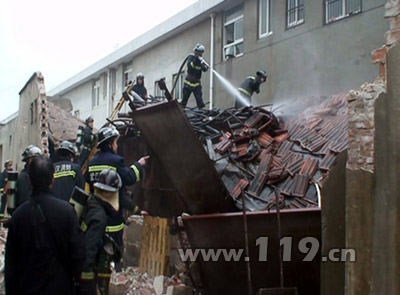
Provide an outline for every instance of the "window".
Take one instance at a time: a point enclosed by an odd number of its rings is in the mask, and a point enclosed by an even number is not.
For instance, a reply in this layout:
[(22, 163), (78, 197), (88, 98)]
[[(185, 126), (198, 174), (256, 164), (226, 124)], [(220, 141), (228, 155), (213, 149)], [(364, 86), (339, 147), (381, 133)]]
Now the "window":
[(361, 0), (325, 0), (325, 23), (327, 24), (341, 19), (361, 12)]
[(287, 0), (287, 28), (290, 28), (301, 24), (304, 23), (304, 0)]
[(131, 61), (130, 63), (124, 64), (124, 79), (123, 84), (124, 82), (124, 86), (127, 86), (130, 81), (133, 81), (133, 65)]
[(259, 0), (259, 38), (265, 37), (271, 34), (272, 34), (271, 25), (271, 1), (273, 0)]
[(13, 145), (12, 144), (12, 135), (10, 135), (9, 138), (9, 146)]
[(74, 112), (74, 116), (77, 118), (81, 117), (80, 116), (80, 111), (79, 110), (75, 110)]
[(244, 6), (240, 5), (236, 7), (225, 12), (225, 22), (224, 26), (225, 32), (225, 40), (224, 53), (226, 58), (234, 57), (243, 54), (243, 7)]
[[(177, 100), (181, 100), (182, 99), (182, 95), (184, 76), (184, 72), (181, 72), (178, 77), (178, 75), (179, 74), (174, 74), (173, 77), (173, 82), (174, 84), (177, 78), (178, 78), (178, 80), (174, 89), (174, 94), (173, 94), (175, 99)], [(173, 85), (172, 86), (173, 88)]]
[(100, 88), (100, 80), (98, 79), (96, 80), (95, 80), (93, 84), (92, 99), (92, 108), (98, 106), (99, 106)]
[(160, 89), (159, 84), (158, 86), (158, 81), (163, 80), (165, 80), (165, 78), (162, 78), (160, 79), (156, 81), (155, 80), (154, 89), (154, 97), (157, 98), (165, 98), (164, 91)]

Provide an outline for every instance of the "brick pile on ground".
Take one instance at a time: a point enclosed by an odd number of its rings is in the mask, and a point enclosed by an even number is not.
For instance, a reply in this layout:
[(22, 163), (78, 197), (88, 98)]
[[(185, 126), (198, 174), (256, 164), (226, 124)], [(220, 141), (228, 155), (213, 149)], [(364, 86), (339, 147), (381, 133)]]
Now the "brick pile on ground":
[(191, 294), (194, 292), (191, 288), (184, 285), (178, 275), (175, 275), (171, 277), (159, 276), (151, 279), (146, 273), (140, 273), (139, 267), (128, 267), (119, 273), (113, 272), (110, 283), (110, 295), (182, 295)]

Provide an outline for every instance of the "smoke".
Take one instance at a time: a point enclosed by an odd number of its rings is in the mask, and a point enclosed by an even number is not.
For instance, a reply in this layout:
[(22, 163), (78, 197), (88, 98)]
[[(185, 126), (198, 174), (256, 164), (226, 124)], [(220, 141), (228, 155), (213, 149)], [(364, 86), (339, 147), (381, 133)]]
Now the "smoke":
[(328, 97), (321, 97), (312, 96), (308, 97), (304, 97), (300, 98), (298, 97), (294, 97), (282, 99), (275, 99), (270, 109), (277, 117), (284, 121), (289, 120), (293, 118), (297, 118), (300, 114), (305, 116), (305, 120), (306, 119), (313, 114), (315, 110), (319, 108), (323, 102), (328, 100)]

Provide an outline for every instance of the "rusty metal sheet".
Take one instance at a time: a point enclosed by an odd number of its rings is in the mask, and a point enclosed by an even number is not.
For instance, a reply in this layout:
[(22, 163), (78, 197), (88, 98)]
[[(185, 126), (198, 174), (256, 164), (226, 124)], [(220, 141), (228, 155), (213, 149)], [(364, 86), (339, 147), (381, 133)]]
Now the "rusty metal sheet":
[[(290, 262), (283, 262), (284, 281), (286, 287), (297, 287), (299, 295), (315, 295), (320, 294), (320, 250), (312, 261), (304, 261), (305, 255), (298, 250), (299, 241), (305, 237), (314, 237), (321, 243), (321, 217), (319, 208), (281, 210), (281, 237), (292, 237), (293, 244)], [(247, 216), (250, 258), (250, 264), (252, 279), (253, 292), (263, 288), (272, 288), (280, 286), (279, 273), (279, 262), (278, 257), (279, 241), (277, 233), (277, 220), (275, 212), (250, 212)], [(183, 216), (183, 222), (192, 250), (199, 249), (244, 249), (245, 245), (243, 225), (243, 215), (239, 213), (229, 213), (225, 214), (219, 214), (196, 216)], [(215, 262), (207, 262), (200, 258), (196, 262), (199, 267), (203, 286), (209, 295), (218, 295), (222, 294), (239, 295), (247, 294), (247, 272), (243, 254), (242, 259), (236, 262), (232, 261), (226, 261), (222, 256)], [(256, 242), (261, 237), (268, 237), (268, 244), (267, 261), (259, 261), (260, 249)]]
[(139, 108), (132, 113), (132, 117), (144, 137), (146, 142), (155, 154), (173, 184), (179, 193), (184, 202), (187, 212), (191, 214), (199, 214), (221, 212), (229, 212), (236, 211), (229, 193), (222, 182), (203, 147), (193, 131), (192, 127), (186, 118), (179, 104), (175, 101), (165, 102), (147, 107)]

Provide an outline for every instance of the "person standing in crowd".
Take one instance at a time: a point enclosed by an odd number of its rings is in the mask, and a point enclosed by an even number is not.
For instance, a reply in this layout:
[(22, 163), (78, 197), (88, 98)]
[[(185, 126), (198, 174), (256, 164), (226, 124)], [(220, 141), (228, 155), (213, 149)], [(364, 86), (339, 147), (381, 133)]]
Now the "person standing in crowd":
[(7, 295), (35, 294), (48, 295), (74, 295), (74, 281), (78, 283), (85, 256), (82, 237), (80, 232), (76, 214), (72, 206), (67, 202), (54, 198), (50, 190), (53, 181), (54, 167), (50, 159), (38, 156), (32, 159), (29, 169), (29, 178), (32, 185), (32, 193), (29, 200), (16, 209), (10, 221), (5, 254), (5, 286)]
[(22, 160), (25, 164), (24, 168), (20, 173), (17, 180), (16, 185), (16, 206), (19, 206), (28, 200), (31, 192), (31, 184), (29, 180), (29, 173), (30, 165), (34, 157), (43, 155), (41, 149), (33, 145), (28, 145), (22, 154)]
[(146, 101), (148, 99), (147, 90), (145, 86), (144, 85), (144, 77), (143, 73), (138, 73), (136, 77), (136, 83), (132, 88), (131, 90), (135, 92), (137, 94), (144, 100)]
[(84, 188), (84, 179), (79, 165), (74, 163), (75, 151), (75, 147), (71, 142), (67, 141), (63, 141), (60, 146), (57, 150), (57, 154), (59, 161), (55, 163), (55, 167), (54, 182), (53, 188), (54, 196), (63, 200), (69, 201), (72, 193), (75, 187), (76, 186), (82, 189)]
[(123, 190), (124, 186), (132, 185), (141, 180), (143, 176), (143, 167), (145, 166), (148, 156), (140, 158), (140, 159), (129, 167), (126, 166), (123, 157), (117, 154), (119, 133), (115, 128), (107, 127), (99, 129), (98, 136), (98, 147), (101, 151), (89, 162), (88, 169), (85, 175), (85, 181), (89, 184), (91, 194), (94, 190), (94, 183), (98, 181), (99, 175), (102, 170), (106, 168), (112, 169), (118, 173), (122, 181), (122, 186), (120, 190), (120, 196), (119, 198), (121, 207), (126, 210), (135, 213), (138, 209), (133, 203), (131, 199), (126, 196)]
[(82, 166), (88, 158), (93, 147), (97, 139), (95, 134), (93, 134), (94, 122), (93, 116), (89, 116), (85, 121), (85, 126), (83, 129), (81, 137), (81, 142), (79, 142), (81, 151), (78, 159), (76, 163)]
[(5, 212), (4, 213), (7, 202), (7, 188), (8, 176), (8, 172), (13, 170), (13, 166), (12, 168), (13, 163), (11, 160), (7, 160), (4, 164), (4, 169), (2, 173), (0, 175), (0, 192), (1, 200), (0, 217), (3, 217)]
[(203, 101), (202, 94), (201, 77), (203, 71), (207, 71), (209, 67), (202, 57), (205, 50), (205, 47), (201, 44), (198, 43), (193, 50), (193, 54), (190, 54), (187, 58), (187, 75), (184, 81), (183, 93), (183, 97), (181, 103), (182, 107), (186, 107), (189, 98), (192, 91), (196, 100), (197, 106), (199, 109), (204, 108), (205, 105)]
[(97, 182), (94, 183), (94, 194), (91, 194), (88, 200), (88, 207), (81, 227), (85, 233), (85, 240), (86, 258), (81, 276), (79, 287), (79, 295), (97, 295), (95, 294), (108, 295), (108, 288), (111, 275), (111, 261), (117, 263), (121, 260), (122, 242), (122, 238), (124, 221), (122, 217), (119, 213), (120, 209), (119, 200), (119, 191), (122, 185), (121, 178), (115, 170), (107, 168), (100, 172)]
[[(251, 98), (254, 92), (259, 93), (260, 91), (260, 84), (266, 82), (267, 76), (267, 72), (263, 70), (259, 70), (256, 72), (256, 76), (249, 76), (241, 83), (239, 88), (238, 89), (239, 93), (240, 93), (242, 98), (246, 100), (249, 105), (251, 102)], [(235, 101), (235, 108), (239, 108), (245, 106), (246, 106), (245, 102), (241, 100), (241, 99), (237, 97)]]

